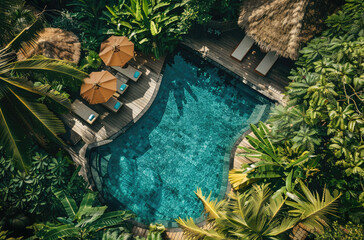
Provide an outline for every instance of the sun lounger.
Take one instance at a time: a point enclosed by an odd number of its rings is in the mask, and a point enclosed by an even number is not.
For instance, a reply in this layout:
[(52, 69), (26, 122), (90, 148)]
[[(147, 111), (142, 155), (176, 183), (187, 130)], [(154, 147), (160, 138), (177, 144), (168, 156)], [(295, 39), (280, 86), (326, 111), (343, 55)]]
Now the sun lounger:
[(140, 77), (142, 74), (143, 73), (139, 71), (133, 67), (129, 65), (125, 68), (124, 68), (116, 66), (112, 66), (112, 68), (121, 73), (130, 79), (136, 82)]
[(79, 100), (77, 99), (72, 103), (71, 107), (73, 112), (81, 118), (90, 124), (91, 124), (98, 118), (99, 114), (94, 111)]
[(128, 87), (128, 85), (121, 80), (119, 79), (117, 79), (117, 91), (119, 94), (123, 94), (126, 90)]
[(243, 61), (242, 60), (252, 47), (254, 43), (254, 40), (250, 37), (246, 35), (236, 48), (231, 55), (231, 57), (232, 57), (239, 61)]
[(266, 76), (269, 71), (272, 67), (278, 58), (279, 56), (273, 51), (271, 51), (267, 53), (263, 59), (256, 68), (255, 71), (259, 74), (265, 76)]
[(110, 110), (114, 112), (118, 112), (122, 105), (124, 104), (120, 102), (120, 101), (113, 97), (112, 97), (105, 103), (103, 103), (101, 104)]

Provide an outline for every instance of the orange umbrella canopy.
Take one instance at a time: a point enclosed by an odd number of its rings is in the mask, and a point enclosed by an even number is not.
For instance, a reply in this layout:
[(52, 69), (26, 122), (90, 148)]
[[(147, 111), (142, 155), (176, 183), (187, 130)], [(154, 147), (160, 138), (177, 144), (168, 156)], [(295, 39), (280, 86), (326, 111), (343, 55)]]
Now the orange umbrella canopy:
[(112, 36), (105, 41), (101, 44), (101, 46), (99, 56), (104, 62), (107, 66), (124, 66), (134, 55), (134, 45), (127, 37), (113, 36)]
[(117, 82), (116, 78), (112, 74), (107, 71), (103, 71), (99, 72), (92, 72), (89, 76), (89, 78), (84, 79), (84, 83), (81, 86), (80, 95), (85, 99), (91, 104), (95, 104), (107, 102), (112, 96), (116, 92)]

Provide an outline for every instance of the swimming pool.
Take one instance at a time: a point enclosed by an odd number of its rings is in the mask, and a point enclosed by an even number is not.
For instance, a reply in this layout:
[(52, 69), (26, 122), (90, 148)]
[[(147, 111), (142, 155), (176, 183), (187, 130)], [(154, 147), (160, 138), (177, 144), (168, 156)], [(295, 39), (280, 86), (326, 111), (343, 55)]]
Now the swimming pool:
[(163, 223), (168, 227), (177, 227), (173, 220), (179, 217), (190, 217), (197, 218), (201, 217), (203, 207), (194, 193), (199, 186), (205, 194), (212, 193), (213, 198), (223, 198), (227, 189), (230, 153), (236, 140), (248, 129), (250, 123), (256, 123), (267, 118), (272, 102), (244, 84), (235, 77), (203, 59), (196, 54), (180, 48), (166, 60), (163, 77), (159, 91), (152, 105), (142, 118), (125, 132), (109, 144), (92, 149), (90, 155), (92, 174), (96, 181), (97, 188), (102, 191), (104, 198), (112, 205), (118, 208), (126, 208), (136, 213), (140, 222), (147, 224), (153, 222)]

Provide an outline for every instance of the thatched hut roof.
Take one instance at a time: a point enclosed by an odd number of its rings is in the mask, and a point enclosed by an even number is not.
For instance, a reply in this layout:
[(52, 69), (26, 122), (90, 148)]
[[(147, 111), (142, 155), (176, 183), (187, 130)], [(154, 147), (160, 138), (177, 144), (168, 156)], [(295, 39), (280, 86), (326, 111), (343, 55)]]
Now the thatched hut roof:
[(270, 51), (275, 51), (280, 55), (287, 58), (298, 59), (298, 53), (301, 43), (307, 41), (322, 29), (323, 21), (337, 6), (333, 1), (327, 0), (323, 0), (319, 1), (315, 0), (244, 0), (242, 6), (240, 15), (238, 21), (238, 25), (245, 29), (246, 33), (254, 39), (263, 50)]
[(45, 56), (49, 58), (57, 59), (66, 60), (73, 62), (77, 64), (80, 59), (81, 45), (77, 37), (74, 33), (70, 32), (57, 28), (46, 28), (41, 32), (39, 33), (39, 37), (36, 42), (35, 46), (28, 50), (27, 50), (25, 55), (19, 51), (18, 55), (18, 59), (21, 60), (26, 59), (35, 55), (41, 55)]

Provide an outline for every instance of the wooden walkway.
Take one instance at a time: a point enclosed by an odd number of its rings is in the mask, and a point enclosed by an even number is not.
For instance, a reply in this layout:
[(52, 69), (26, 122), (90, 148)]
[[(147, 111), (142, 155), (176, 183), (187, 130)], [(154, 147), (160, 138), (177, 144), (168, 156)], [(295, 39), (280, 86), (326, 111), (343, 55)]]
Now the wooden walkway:
[(285, 88), (288, 84), (288, 77), (290, 70), (295, 63), (291, 60), (283, 58), (279, 58), (268, 74), (264, 77), (257, 74), (254, 70), (258, 65), (265, 55), (256, 44), (254, 45), (244, 59), (240, 62), (230, 56), (244, 36), (243, 30), (237, 29), (222, 34), (219, 39), (215, 39), (203, 36), (197, 37), (196, 36), (187, 38), (184, 44), (201, 53), (203, 57), (208, 58), (216, 62), (225, 67), (225, 68), (241, 77), (243, 82), (247, 84), (269, 98), (277, 101), (280, 103), (284, 103), (283, 96), (282, 94), (285, 90)]

